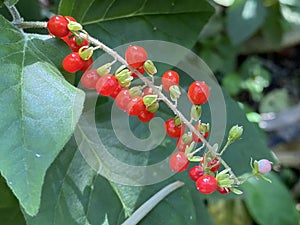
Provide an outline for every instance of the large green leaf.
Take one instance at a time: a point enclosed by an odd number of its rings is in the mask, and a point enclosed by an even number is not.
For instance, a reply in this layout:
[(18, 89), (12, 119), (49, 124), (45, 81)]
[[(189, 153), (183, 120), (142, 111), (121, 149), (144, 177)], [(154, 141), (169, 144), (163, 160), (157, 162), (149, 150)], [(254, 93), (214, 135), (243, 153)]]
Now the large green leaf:
[(267, 11), (263, 4), (261, 0), (236, 0), (233, 5), (229, 7), (226, 18), (226, 29), (233, 44), (239, 44), (249, 38), (253, 33), (257, 31), (259, 27), (263, 24), (267, 14)]
[(266, 177), (273, 181), (270, 183), (253, 178), (249, 180), (243, 184), (243, 188), (244, 188), (247, 196), (246, 201), (247, 206), (252, 216), (258, 224), (263, 225), (298, 225), (300, 220), (299, 214), (296, 209), (296, 204), (293, 200), (287, 188), (283, 185), (279, 179), (275, 174), (272, 173)]
[[(65, 149), (54, 162), (48, 171), (45, 180), (40, 211), (35, 217), (26, 216), (27, 225), (46, 225), (50, 224), (57, 225), (62, 225), (66, 224), (71, 225), (99, 225), (106, 224), (115, 225), (120, 224), (125, 220), (125, 216), (129, 216), (134, 210), (137, 207), (149, 198), (165, 185), (171, 181), (169, 180), (162, 183), (149, 186), (137, 187), (120, 185), (109, 181), (95, 173), (85, 161), (76, 147), (74, 140), (68, 143)], [(195, 222), (197, 215), (190, 193), (187, 187), (183, 187), (170, 195), (165, 199), (152, 211), (142, 220), (140, 224), (165, 224), (169, 225), (194, 224), (200, 224)], [(206, 210), (201, 201), (194, 201), (198, 206), (197, 208), (202, 215)], [(201, 224), (213, 225), (211, 223), (203, 221)], [(173, 215), (171, 217), (165, 215)]]
[(19, 200), (21, 205), (29, 215), (33, 215), (38, 212), (42, 187), (45, 174), (47, 169), (68, 140), (72, 133), (81, 113), (84, 97), (84, 93), (70, 85), (53, 65), (54, 64), (49, 57), (51, 51), (55, 51), (49, 46), (48, 51), (46, 48), (40, 49), (41, 41), (38, 36), (25, 34), (14, 27), (2, 17), (0, 17), (1, 28), (0, 45), (0, 62), (1, 66), (0, 71), (2, 80), (0, 84), (0, 134), (0, 170), (7, 183)]
[(175, 42), (189, 47), (193, 46), (196, 41), (200, 31), (213, 13), (213, 9), (206, 0), (197, 0), (175, 1), (171, 0), (163, 1), (156, 0), (148, 1), (141, 1), (137, 0), (131, 1), (114, 0), (104, 1), (97, 1), (91, 0), (87, 1), (75, 0), (61, 0), (59, 13), (65, 15), (71, 15), (83, 23), (92, 36), (98, 37), (105, 43), (113, 47), (126, 43), (139, 40), (146, 40), (155, 39)]

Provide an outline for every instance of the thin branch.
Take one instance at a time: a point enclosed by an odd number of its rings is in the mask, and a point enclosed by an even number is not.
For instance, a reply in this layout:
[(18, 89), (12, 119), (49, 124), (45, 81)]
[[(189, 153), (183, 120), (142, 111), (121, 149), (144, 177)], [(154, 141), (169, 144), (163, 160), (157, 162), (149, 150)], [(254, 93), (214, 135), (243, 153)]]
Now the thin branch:
[(47, 22), (35, 21), (27, 21), (25, 22), (13, 22), (13, 24), (17, 27), (21, 29), (36, 28), (38, 28), (36, 29), (42, 28), (42, 29), (47, 27)]
[(124, 222), (120, 225), (135, 225), (145, 217), (154, 207), (168, 195), (172, 192), (181, 187), (185, 184), (184, 183), (179, 181), (177, 181), (175, 182), (170, 184), (162, 189), (149, 199), (141, 206)]
[(19, 11), (17, 9), (14, 5), (12, 6), (8, 6), (10, 5), (6, 2), (5, 1), (5, 5), (9, 11), (13, 19), (13, 21), (11, 22), (15, 23), (19, 23), (23, 21), (23, 19), (20, 15)]

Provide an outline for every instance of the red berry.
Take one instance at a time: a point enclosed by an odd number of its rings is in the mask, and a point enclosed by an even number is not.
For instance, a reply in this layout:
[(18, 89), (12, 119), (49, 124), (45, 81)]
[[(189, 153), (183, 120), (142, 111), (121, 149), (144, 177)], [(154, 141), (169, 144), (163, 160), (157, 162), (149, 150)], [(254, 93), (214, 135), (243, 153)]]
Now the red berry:
[(181, 172), (187, 169), (189, 165), (189, 161), (186, 156), (185, 153), (181, 152), (174, 152), (170, 158), (169, 163), (171, 169), (176, 172)]
[(185, 129), (185, 125), (183, 124), (177, 125), (176, 127), (175, 123), (175, 119), (173, 118), (171, 118), (165, 122), (165, 126), (164, 127), (166, 132), (170, 137), (174, 138), (178, 138), (184, 133)]
[(189, 86), (188, 93), (188, 97), (193, 104), (196, 105), (200, 105), (206, 103), (210, 95), (210, 90), (207, 84), (203, 81), (195, 81)]
[(139, 113), (138, 118), (141, 122), (148, 122), (152, 120), (154, 118), (155, 114), (155, 113), (150, 112), (146, 109), (145, 109)]
[(227, 194), (231, 192), (232, 191), (228, 188), (221, 187), (217, 186), (217, 191), (222, 194)]
[[(143, 66), (140, 67), (136, 69), (142, 74), (144, 74), (145, 70)], [(134, 73), (133, 73), (130, 75), (134, 78), (138, 78), (138, 76)]]
[(73, 52), (78, 52), (80, 48), (84, 46), (88, 46), (89, 44), (87, 40), (85, 39), (80, 39), (75, 36), (71, 37), (73, 38), (67, 40), (67, 41), (64, 39), (70, 48)]
[(89, 89), (94, 89), (96, 88), (96, 84), (97, 82), (100, 78), (100, 77), (96, 70), (90, 70), (86, 71), (83, 75), (81, 79), (81, 82), (83, 86)]
[(153, 91), (152, 88), (148, 87), (143, 90), (143, 94), (142, 95), (144, 96), (149, 95), (153, 95)]
[(140, 96), (136, 96), (132, 97), (128, 105), (127, 111), (130, 116), (137, 116), (141, 113), (140, 112), (145, 110), (146, 108), (145, 104), (144, 106), (143, 98)]
[(184, 152), (186, 148), (190, 145), (192, 141), (191, 141), (187, 143), (186, 143), (182, 140), (182, 136), (180, 136), (177, 141), (176, 144), (177, 149), (180, 151)]
[[(202, 134), (205, 139), (207, 139), (210, 133), (209, 131), (209, 127), (208, 125), (204, 123), (199, 123), (201, 124), (197, 124), (194, 126), (196, 130), (197, 130), (201, 133), (199, 134)], [(194, 133), (192, 133), (192, 137), (194, 141), (198, 143), (202, 142), (200, 138)]]
[(118, 86), (118, 82), (115, 76), (111, 74), (107, 74), (99, 78), (96, 84), (96, 89), (98, 93), (104, 96), (110, 96), (115, 90)]
[(63, 16), (59, 15), (54, 15), (56, 16), (51, 17), (47, 23), (47, 28), (49, 32), (49, 33), (57, 37), (63, 37), (69, 34), (68, 23), (67, 19)]
[(201, 166), (196, 166), (192, 167), (189, 171), (189, 175), (192, 180), (197, 181), (199, 177), (203, 176), (204, 172), (203, 167)]
[(76, 22), (77, 22), (76, 19), (71, 16), (65, 16), (65, 18), (71, 21)]
[(162, 85), (163, 89), (165, 92), (169, 92), (169, 88), (173, 85), (178, 85), (179, 83), (179, 76), (177, 72), (170, 70), (166, 71), (162, 76)]
[(122, 90), (121, 90), (117, 96), (116, 96), (115, 100), (116, 106), (120, 109), (124, 111), (127, 111), (127, 108), (129, 103), (131, 99), (130, 92), (129, 94), (129, 90), (130, 89), (126, 88)]
[(93, 60), (92, 57), (87, 60), (84, 60), (84, 64), (82, 68), (81, 67), (80, 71), (84, 72), (93, 64)]
[(111, 98), (115, 99), (118, 95), (122, 89), (122, 87), (120, 83), (118, 81), (118, 86), (117, 87), (114, 91), (110, 96)]
[(85, 62), (76, 51), (75, 53), (71, 53), (65, 57), (62, 63), (64, 69), (68, 72), (73, 73), (78, 71), (84, 66)]
[(196, 186), (198, 191), (204, 194), (210, 194), (214, 192), (216, 190), (217, 186), (217, 180), (211, 175), (207, 174), (198, 178), (196, 182)]
[(213, 160), (208, 163), (207, 162), (207, 166), (211, 169), (210, 170), (215, 173), (216, 172), (218, 171), (220, 167), (220, 163), (218, 158), (217, 157), (213, 159)]
[(136, 69), (137, 69), (143, 66), (144, 62), (147, 60), (148, 56), (148, 55), (145, 49), (139, 46), (134, 46), (130, 45), (127, 49), (125, 53), (125, 59), (130, 66)]

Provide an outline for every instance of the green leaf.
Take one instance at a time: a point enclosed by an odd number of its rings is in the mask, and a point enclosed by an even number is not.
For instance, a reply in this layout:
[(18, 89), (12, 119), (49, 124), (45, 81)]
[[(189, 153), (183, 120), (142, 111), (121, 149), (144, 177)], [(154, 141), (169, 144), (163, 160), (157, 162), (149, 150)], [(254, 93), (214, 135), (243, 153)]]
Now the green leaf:
[(267, 11), (263, 4), (261, 0), (236, 0), (232, 6), (228, 10), (226, 18), (226, 28), (228, 32), (230, 38), (233, 44), (239, 44), (249, 38), (253, 33), (257, 31), (259, 27), (263, 24), (267, 14)]
[(71, 136), (81, 113), (84, 97), (83, 92), (70, 85), (53, 65), (51, 59), (47, 58), (47, 51), (41, 52), (36, 43), (39, 42), (34, 36), (28, 35), (18, 30), (2, 17), (0, 17), (1, 30), (0, 47), (0, 60), (1, 66), (0, 71), (3, 76), (0, 85), (0, 100), (1, 104), (0, 117), (0, 141), (1, 145), (0, 158), (0, 169), (2, 174), (6, 180), (8, 185), (19, 200), (21, 205), (29, 215), (35, 215), (39, 210), (41, 191), (46, 170)]
[(299, 221), (299, 215), (296, 209), (296, 204), (293, 200), (287, 188), (284, 186), (276, 175), (272, 173), (266, 176), (273, 182), (271, 183), (262, 180), (258, 180), (254, 178), (250, 179), (242, 185), (245, 191), (247, 196), (246, 200), (246, 204), (252, 216), (258, 224), (265, 225), (297, 225)]
[(4, 178), (0, 177), (0, 205), (0, 212), (1, 224), (4, 225), (17, 225), (15, 224), (21, 225), (25, 225), (26, 223), (22, 213), (19, 207), (19, 204), (17, 200), (11, 191), (6, 184)]
[[(38, 214), (33, 217), (26, 215), (27, 225), (46, 225), (51, 224), (56, 225), (73, 224), (84, 225), (107, 224), (111, 225), (120, 224), (138, 207), (165, 185), (171, 182), (169, 180), (156, 185), (138, 187), (121, 185), (111, 182), (96, 174), (86, 162), (76, 147), (76, 144), (73, 139), (66, 145), (65, 149), (54, 162), (49, 169), (46, 176), (43, 191), (41, 208)], [(183, 187), (168, 196), (139, 223), (144, 225), (157, 224), (175, 225), (188, 224), (199, 224), (195, 222), (197, 214), (193, 205), (193, 199), (188, 188)], [(198, 205), (199, 213), (203, 214), (206, 210), (200, 198), (194, 203)], [(173, 215), (171, 218), (164, 215)], [(206, 222), (207, 225), (212, 225), (212, 223)]]
[(171, 1), (173, 0), (161, 1), (157, 0), (147, 1), (134, 0), (125, 2), (121, 0), (99, 1), (85, 1), (77, 0), (73, 1), (69, 0), (62, 0), (59, 9), (59, 14), (75, 16), (73, 17), (85, 25), (85, 28), (92, 36), (99, 37), (101, 41), (113, 47), (126, 43), (139, 40), (150, 40), (155, 39), (175, 42), (187, 46), (192, 47), (196, 41), (201, 30), (212, 14), (214, 10), (206, 0), (201, 0)]

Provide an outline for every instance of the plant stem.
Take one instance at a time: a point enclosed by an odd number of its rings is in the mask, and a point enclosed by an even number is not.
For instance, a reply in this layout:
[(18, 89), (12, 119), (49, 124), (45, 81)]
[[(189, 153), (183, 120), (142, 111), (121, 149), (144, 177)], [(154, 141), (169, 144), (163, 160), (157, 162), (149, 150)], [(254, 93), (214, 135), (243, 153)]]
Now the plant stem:
[(227, 148), (232, 142), (228, 140), (223, 148), (219, 154), (220, 156), (224, 153)]
[(9, 6), (7, 2), (5, 2), (5, 5), (9, 11), (13, 19), (12, 23), (19, 23), (23, 21), (23, 19), (20, 15), (19, 11), (17, 9), (13, 4), (13, 6)]
[(35, 28), (39, 29), (40, 28), (46, 28), (47, 26), (47, 22), (37, 21), (28, 21), (24, 22), (13, 22), (13, 24), (17, 27), (22, 29)]
[(177, 181), (175, 182), (170, 184), (162, 189), (149, 199), (134, 212), (126, 221), (121, 224), (122, 225), (135, 225), (147, 215), (154, 207), (168, 195), (172, 192), (181, 187), (185, 184), (184, 183), (179, 181)]

